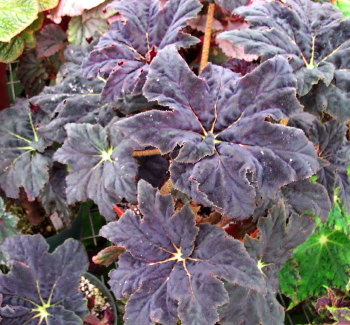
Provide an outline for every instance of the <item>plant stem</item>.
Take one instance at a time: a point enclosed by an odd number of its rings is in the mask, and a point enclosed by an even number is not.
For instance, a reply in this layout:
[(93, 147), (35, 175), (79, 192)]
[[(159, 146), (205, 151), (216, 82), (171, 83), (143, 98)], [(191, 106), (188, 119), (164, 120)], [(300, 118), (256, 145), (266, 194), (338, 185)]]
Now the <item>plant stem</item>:
[(205, 32), (202, 51), (200, 66), (200, 68), (199, 72), (201, 72), (207, 64), (209, 55), (211, 37), (212, 27), (215, 9), (215, 3), (209, 3), (207, 15), (206, 27)]
[(134, 157), (147, 156), (157, 155), (161, 155), (161, 153), (159, 149), (151, 149), (147, 150), (137, 150), (132, 153), (133, 158)]

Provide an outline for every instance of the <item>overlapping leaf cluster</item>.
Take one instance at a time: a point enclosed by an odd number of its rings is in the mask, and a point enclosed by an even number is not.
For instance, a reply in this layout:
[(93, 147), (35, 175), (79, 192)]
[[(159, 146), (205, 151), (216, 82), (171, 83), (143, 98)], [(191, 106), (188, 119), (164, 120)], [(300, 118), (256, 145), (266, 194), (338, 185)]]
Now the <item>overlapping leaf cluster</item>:
[(70, 239), (56, 249), (52, 254), (48, 254), (48, 245), (41, 235), (27, 236), (9, 236), (2, 245), (2, 250), (11, 269), (7, 274), (0, 274), (0, 291), (2, 295), (2, 306), (0, 306), (0, 314), (3, 319), (4, 324), (54, 324), (61, 325), (68, 324), (77, 325), (82, 324), (82, 319), (87, 315), (87, 309), (83, 293), (78, 290), (79, 281), (82, 274), (87, 268), (88, 260), (82, 244), (77, 241)]

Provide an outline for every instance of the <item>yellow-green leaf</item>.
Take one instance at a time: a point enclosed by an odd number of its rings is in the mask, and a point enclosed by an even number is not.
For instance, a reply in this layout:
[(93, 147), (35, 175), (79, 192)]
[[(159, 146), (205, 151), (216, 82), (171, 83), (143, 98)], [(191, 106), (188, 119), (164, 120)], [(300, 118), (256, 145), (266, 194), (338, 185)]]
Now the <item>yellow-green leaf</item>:
[(18, 58), (21, 54), (23, 52), (25, 43), (23, 39), (21, 37), (17, 36), (12, 39), (10, 43), (0, 42), (0, 62), (8, 63), (13, 61)]
[(38, 4), (38, 0), (0, 0), (0, 42), (10, 42), (12, 38), (23, 30), (33, 22), (37, 18), (39, 5)]

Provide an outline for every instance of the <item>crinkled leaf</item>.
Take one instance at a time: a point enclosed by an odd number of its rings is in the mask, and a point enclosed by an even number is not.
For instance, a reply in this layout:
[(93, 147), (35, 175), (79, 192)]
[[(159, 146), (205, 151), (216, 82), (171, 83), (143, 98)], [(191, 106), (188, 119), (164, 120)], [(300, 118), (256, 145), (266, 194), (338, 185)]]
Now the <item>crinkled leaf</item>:
[(349, 254), (350, 244), (350, 240), (348, 236), (338, 231), (332, 230), (329, 228), (325, 228), (318, 233), (314, 234), (304, 243), (298, 246), (294, 251), (293, 258), (298, 265), (298, 269), (301, 279), (297, 284), (299, 289), (295, 294), (294, 287), (286, 287), (283, 293), (289, 296), (295, 296), (296, 301), (301, 301), (308, 297), (326, 292), (325, 287), (335, 287), (344, 291), (349, 279), (350, 258)]
[(266, 218), (260, 218), (258, 222), (259, 236), (259, 240), (248, 236), (245, 237), (244, 244), (251, 257), (257, 261), (266, 277), (272, 290), (277, 291), (279, 287), (278, 279), (278, 275), (283, 265), (292, 254), (293, 250), (300, 244), (304, 242), (312, 233), (315, 223), (313, 218), (309, 215), (304, 215), (300, 216), (296, 214), (291, 214), (287, 225), (287, 219), (284, 205), (280, 202), (273, 206)]
[(220, 318), (220, 324), (225, 325), (239, 324), (242, 325), (253, 325), (257, 324), (262, 325), (272, 325), (270, 324), (278, 325), (283, 324), (284, 318), (284, 310), (275, 297), (275, 295), (272, 290), (268, 287), (267, 294), (263, 295), (259, 293), (237, 285), (229, 284), (225, 283), (225, 289), (228, 291), (230, 302), (223, 306), (219, 314)]
[(214, 324), (218, 319), (216, 308), (228, 301), (228, 296), (223, 284), (218, 278), (224, 279), (231, 283), (236, 283), (247, 288), (265, 294), (266, 290), (263, 278), (256, 265), (248, 255), (240, 242), (228, 237), (222, 229), (208, 224), (202, 224), (196, 228), (194, 216), (188, 204), (180, 211), (175, 212), (171, 196), (161, 196), (157, 191), (144, 181), (140, 181), (138, 195), (139, 207), (144, 216), (142, 219), (128, 210), (119, 221), (110, 223), (102, 228), (101, 235), (115, 243), (126, 248), (126, 252), (121, 255), (118, 264), (118, 268), (110, 273), (110, 284), (116, 296), (120, 298), (125, 294), (131, 294), (126, 307), (125, 324), (142, 325), (153, 324), (157, 322), (165, 324), (176, 324), (178, 317), (182, 320), (182, 324)]
[(10, 42), (13, 37), (18, 34), (33, 22), (37, 18), (38, 12), (38, 0), (12, 0), (8, 1), (4, 0), (0, 0), (0, 42)]
[(298, 94), (303, 95), (308, 93), (313, 85), (323, 80), (328, 87), (334, 76), (334, 71), (340, 69), (350, 69), (350, 63), (348, 59), (350, 48), (349, 38), (350, 34), (350, 20), (343, 20), (340, 12), (331, 3), (316, 3), (309, 0), (289, 0), (284, 4), (275, 1), (238, 8), (235, 13), (241, 15), (252, 26), (250, 30), (230, 31), (222, 33), (220, 37), (239, 45), (243, 45), (248, 53), (262, 55), (264, 60), (276, 55), (281, 55), (289, 59), (298, 80)]
[(85, 201), (91, 198), (97, 204), (102, 215), (108, 220), (114, 220), (116, 216), (113, 210), (113, 206), (124, 198), (130, 202), (136, 202), (136, 186), (137, 164), (131, 155), (134, 149), (142, 149), (135, 142), (127, 138), (120, 132), (116, 130), (113, 126), (107, 130), (99, 125), (81, 124), (67, 124), (66, 129), (68, 136), (63, 145), (54, 155), (54, 159), (62, 163), (69, 165), (69, 173), (66, 179), (67, 183), (66, 195), (69, 204), (78, 201)]
[(314, 114), (317, 113), (327, 112), (338, 120), (344, 122), (350, 118), (350, 112), (349, 108), (350, 102), (350, 81), (349, 83), (350, 74), (349, 70), (345, 68), (341, 70), (336, 70), (334, 74), (335, 76), (329, 87), (322, 82), (321, 82), (313, 87), (309, 93), (301, 98), (301, 102), (305, 105), (306, 110)]
[(22, 53), (24, 49), (25, 44), (23, 39), (19, 36), (16, 36), (11, 39), (10, 43), (2, 42), (0, 42), (0, 62), (9, 63), (17, 59)]
[(62, 143), (66, 137), (66, 132), (63, 127), (68, 123), (90, 123), (95, 124), (101, 122), (104, 126), (104, 116), (108, 115), (111, 119), (114, 115), (111, 105), (101, 103), (100, 98), (100, 93), (104, 84), (101, 80), (89, 80), (81, 76), (80, 68), (76, 63), (69, 62), (62, 66), (61, 71), (67, 71), (62, 81), (56, 85), (51, 87), (47, 87), (38, 95), (30, 99), (31, 104), (39, 106), (40, 110), (44, 111), (50, 118), (49, 123), (39, 125), (38, 133), (45, 138), (57, 142)]
[(244, 6), (248, 4), (249, 0), (214, 0), (215, 2), (216, 3), (224, 8), (230, 12), (231, 12), (235, 9), (241, 6)]
[(70, 44), (79, 45), (87, 45), (87, 40), (93, 36), (95, 32), (102, 34), (108, 29), (108, 22), (104, 19), (91, 19), (84, 21), (82, 16), (78, 16), (72, 18), (69, 23), (68, 32), (68, 39)]
[(285, 199), (295, 212), (299, 214), (303, 214), (310, 211), (317, 215), (322, 221), (326, 221), (328, 217), (331, 207), (331, 202), (328, 196), (326, 188), (320, 184), (312, 183), (308, 180), (303, 180), (291, 183), (281, 188), (281, 191)]
[(66, 225), (70, 225), (71, 219), (71, 211), (67, 203), (66, 192), (66, 181), (67, 171), (65, 166), (57, 162), (54, 162), (52, 167), (50, 170), (50, 175), (49, 182), (45, 185), (38, 198), (43, 207), (48, 215), (55, 213), (59, 216)]
[(108, 77), (106, 85), (102, 93), (103, 100), (111, 102), (121, 99), (127, 94), (140, 95), (147, 73), (149, 64), (160, 49), (169, 44), (175, 44), (177, 48), (190, 46), (198, 41), (195, 37), (183, 33), (179, 30), (186, 25), (186, 20), (195, 16), (201, 6), (197, 0), (169, 0), (161, 10), (159, 0), (145, 0), (141, 2), (133, 0), (114, 1), (110, 6), (123, 14), (127, 22), (115, 21), (110, 27), (109, 31), (104, 34), (99, 43), (84, 62), (83, 67), (84, 74), (89, 77), (95, 77), (99, 75)]
[(0, 112), (0, 150), (1, 154), (0, 167), (0, 183), (2, 188), (8, 197), (17, 198), (19, 195), (19, 188), (23, 186), (30, 201), (35, 199), (48, 180), (49, 176), (48, 170), (52, 162), (50, 155), (45, 152), (45, 149), (50, 143), (38, 137), (35, 127), (35, 116), (30, 111), (27, 100), (18, 101), (14, 106)]
[(317, 174), (318, 178), (318, 182), (326, 187), (331, 202), (333, 202), (334, 196), (334, 190), (336, 187), (340, 187), (339, 196), (348, 212), (350, 212), (350, 184), (347, 171), (350, 160), (350, 143), (346, 138), (347, 128), (346, 124), (335, 120), (331, 120), (322, 124), (318, 121), (314, 121), (313, 125), (309, 132), (310, 140), (316, 145), (319, 157), (324, 159), (330, 164), (320, 170)]
[[(0, 244), (8, 237), (15, 235), (16, 235), (20, 232), (16, 229), (17, 221), (18, 223), (18, 218), (14, 215), (11, 213), (6, 211), (5, 209), (5, 205), (3, 200), (0, 196)], [(1, 250), (0, 248), (0, 264), (4, 264), (5, 263), (5, 259)], [(1, 306), (1, 298), (0, 300), (0, 308)]]
[[(117, 122), (117, 126), (125, 133), (143, 145), (151, 145), (160, 149), (163, 154), (172, 150), (179, 144), (182, 148), (171, 167), (172, 181), (177, 188), (191, 196), (195, 192), (201, 192), (199, 201), (205, 204), (210, 202), (224, 213), (234, 217), (246, 217), (253, 212), (256, 193), (256, 185), (269, 196), (274, 196), (280, 187), (292, 181), (310, 176), (317, 170), (318, 166), (315, 150), (302, 131), (275, 123), (301, 108), (295, 96), (295, 80), (285, 59), (278, 58), (267, 61), (252, 72), (243, 77), (227, 69), (209, 64), (198, 77), (191, 72), (186, 63), (172, 46), (159, 52), (157, 57), (153, 60), (144, 90), (145, 96), (151, 100), (157, 100), (160, 105), (169, 106), (174, 111), (162, 111), (152, 110)], [(207, 197), (204, 203), (203, 195)], [(187, 177), (180, 176), (185, 173)]]
[(41, 235), (8, 237), (2, 245), (2, 249), (11, 268), (9, 274), (0, 274), (0, 291), (3, 295), (3, 305), (0, 309), (0, 314), (8, 324), (24, 324), (27, 320), (29, 324), (37, 324), (38, 320), (29, 322), (32, 316), (39, 314), (34, 310), (41, 305), (50, 314), (43, 324), (80, 324), (87, 312), (86, 303), (83, 294), (78, 291), (79, 282), (81, 275), (86, 269), (88, 265), (88, 260), (82, 244), (77, 241), (70, 239), (56, 249), (52, 254), (48, 253), (48, 245)]
[(328, 218), (326, 223), (319, 223), (317, 229), (323, 229), (324, 227), (328, 227), (332, 229), (332, 230), (336, 230), (341, 232), (349, 236), (350, 236), (350, 217), (349, 215), (340, 201), (339, 198), (336, 197), (332, 208), (329, 214), (329, 218)]
[(39, 3), (39, 12), (45, 11), (56, 7), (58, 5), (59, 1), (60, 0), (40, 0)]
[(42, 28), (37, 35), (37, 45), (36, 49), (39, 57), (48, 57), (63, 49), (67, 36), (66, 34), (60, 26), (55, 24), (49, 24)]
[(45, 86), (47, 80), (49, 80), (49, 75), (47, 71), (47, 66), (44, 61), (38, 58), (35, 50), (28, 50), (24, 52), (21, 58), (20, 64), (17, 73), (17, 75), (21, 83), (25, 90), (26, 94), (30, 97), (34, 96), (40, 93)]

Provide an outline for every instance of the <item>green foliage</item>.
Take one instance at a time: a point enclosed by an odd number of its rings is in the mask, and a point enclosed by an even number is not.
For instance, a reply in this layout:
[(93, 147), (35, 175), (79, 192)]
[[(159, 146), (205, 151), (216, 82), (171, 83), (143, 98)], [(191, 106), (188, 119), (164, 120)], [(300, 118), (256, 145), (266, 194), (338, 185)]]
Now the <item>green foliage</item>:
[(350, 17), (350, 1), (348, 0), (339, 0), (335, 2), (334, 3), (334, 4), (342, 13), (344, 17), (345, 18), (346, 18)]
[[(350, 238), (342, 232), (326, 227), (319, 232), (313, 235), (304, 243), (299, 246), (295, 249), (293, 257), (298, 266), (298, 271), (300, 275), (300, 281), (283, 282), (282, 292), (293, 299), (295, 302), (299, 302), (309, 297), (323, 293), (326, 291), (325, 287), (335, 287), (344, 291), (348, 281), (348, 273), (350, 266), (350, 257), (349, 253), (350, 247)], [(288, 277), (291, 260), (284, 267), (280, 274), (282, 278)], [(297, 292), (295, 292), (295, 285), (297, 285)]]

